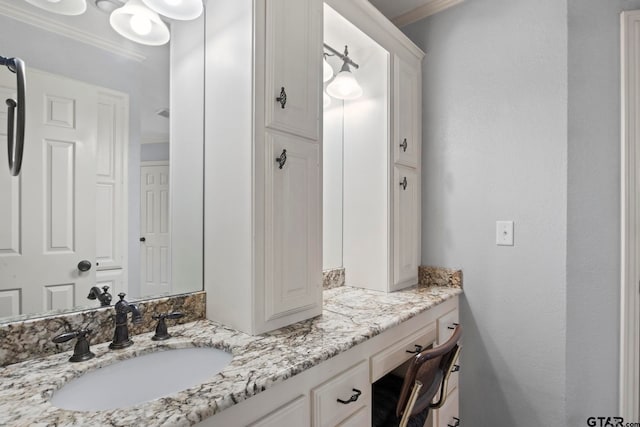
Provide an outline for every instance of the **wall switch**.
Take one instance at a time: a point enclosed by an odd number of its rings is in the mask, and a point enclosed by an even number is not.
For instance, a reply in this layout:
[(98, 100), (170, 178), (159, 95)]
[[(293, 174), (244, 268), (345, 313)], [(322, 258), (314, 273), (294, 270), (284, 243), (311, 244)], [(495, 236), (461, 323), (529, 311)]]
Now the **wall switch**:
[(496, 221), (496, 244), (500, 246), (514, 246), (514, 221)]

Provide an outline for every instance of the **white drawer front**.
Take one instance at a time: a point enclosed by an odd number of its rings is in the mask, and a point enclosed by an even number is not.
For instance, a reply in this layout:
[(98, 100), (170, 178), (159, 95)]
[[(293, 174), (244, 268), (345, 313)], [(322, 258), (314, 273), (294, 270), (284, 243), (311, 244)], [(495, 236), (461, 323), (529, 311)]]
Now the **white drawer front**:
[(307, 396), (302, 395), (289, 403), (277, 409), (260, 420), (250, 425), (250, 427), (271, 427), (294, 426), (302, 426), (309, 425), (309, 405)]
[(440, 345), (447, 341), (453, 332), (454, 325), (459, 323), (459, 313), (457, 309), (456, 309), (442, 316), (438, 320), (438, 345)]
[(443, 407), (436, 411), (434, 427), (444, 427), (457, 426), (459, 423), (459, 409), (458, 394), (457, 390), (449, 395)]
[(406, 338), (388, 347), (371, 358), (371, 382), (373, 383), (402, 364), (415, 355), (414, 351), (420, 351), (432, 345), (436, 339), (436, 325), (433, 323), (417, 331)]
[(354, 414), (344, 421), (337, 426), (339, 427), (363, 427), (371, 425), (371, 411), (369, 407), (363, 407)]
[[(368, 375), (368, 365), (366, 361), (362, 362), (347, 370), (312, 390), (312, 418), (314, 427), (318, 427), (335, 426), (342, 421), (362, 408), (369, 410), (371, 400), (370, 385)], [(337, 400), (349, 401), (353, 395), (354, 401), (347, 403), (341, 403)]]

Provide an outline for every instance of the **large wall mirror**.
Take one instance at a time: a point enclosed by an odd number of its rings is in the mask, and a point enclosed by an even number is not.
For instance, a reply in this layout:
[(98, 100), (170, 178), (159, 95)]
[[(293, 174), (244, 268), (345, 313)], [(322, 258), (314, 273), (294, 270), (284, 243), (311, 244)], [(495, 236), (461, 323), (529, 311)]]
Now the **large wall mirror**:
[(0, 75), (0, 323), (53, 312), (99, 307), (100, 301), (87, 299), (92, 288), (107, 286), (115, 304), (118, 292), (126, 292), (129, 300), (203, 290), (203, 170), (204, 16), (192, 21), (166, 21), (172, 37), (163, 46), (145, 46), (123, 38), (110, 27), (108, 13), (98, 8), (94, 0), (87, 0), (87, 11), (80, 16), (66, 16), (48, 12), (21, 0), (0, 0), (0, 56), (22, 58), (27, 65), (26, 126), (24, 160), (21, 176), (11, 177), (7, 164), (7, 110), (4, 99), (15, 97), (16, 77), (3, 66)]

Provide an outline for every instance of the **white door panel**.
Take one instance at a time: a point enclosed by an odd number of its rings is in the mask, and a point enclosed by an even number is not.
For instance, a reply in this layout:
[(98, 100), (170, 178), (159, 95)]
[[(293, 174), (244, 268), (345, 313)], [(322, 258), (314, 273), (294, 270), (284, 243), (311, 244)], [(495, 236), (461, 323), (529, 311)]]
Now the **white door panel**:
[[(99, 88), (78, 81), (28, 68), (26, 97), (27, 109), (24, 159), (21, 176), (10, 177), (7, 166), (6, 150), (0, 150), (0, 193), (2, 197), (0, 208), (0, 317), (15, 315), (17, 306), (20, 314), (93, 305), (86, 299), (90, 287), (95, 284), (96, 258), (96, 167)], [(5, 99), (15, 85), (15, 77), (10, 73), (1, 72), (0, 77), (0, 98)], [(6, 110), (0, 113), (0, 138), (5, 139)], [(86, 272), (79, 271), (78, 264), (83, 259), (92, 263), (92, 268)]]
[[(288, 135), (268, 132), (266, 139), (267, 148), (266, 193), (267, 206), (265, 216), (266, 235), (265, 244), (265, 261), (266, 265), (265, 286), (265, 320), (270, 320), (310, 308), (317, 304), (317, 295), (321, 279), (321, 236), (318, 216), (321, 212), (320, 197), (319, 145)], [(286, 149), (286, 160), (281, 169), (275, 158), (281, 156)]]
[(156, 165), (142, 165), (141, 170), (141, 221), (140, 225), (142, 238), (140, 259), (141, 263), (141, 291), (143, 295), (156, 295), (171, 292), (170, 250), (169, 209), (169, 164)]
[(394, 273), (393, 288), (397, 289), (408, 284), (417, 284), (418, 279), (419, 251), (420, 240), (419, 229), (418, 207), (419, 199), (419, 178), (415, 169), (397, 165), (394, 169)]

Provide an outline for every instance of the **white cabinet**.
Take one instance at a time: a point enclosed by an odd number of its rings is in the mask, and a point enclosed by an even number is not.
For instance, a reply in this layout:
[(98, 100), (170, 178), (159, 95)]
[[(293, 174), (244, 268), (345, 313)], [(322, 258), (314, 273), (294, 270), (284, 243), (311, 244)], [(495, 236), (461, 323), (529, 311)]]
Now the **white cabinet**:
[[(284, 381), (199, 423), (203, 427), (252, 426), (273, 426), (318, 427), (322, 426), (363, 427), (371, 425), (372, 403), (371, 384), (412, 357), (416, 344), (425, 348), (431, 345), (436, 338), (438, 324), (448, 321), (442, 317), (457, 311), (458, 301), (456, 296), (358, 345)], [(437, 420), (451, 421), (458, 416), (457, 389), (450, 388), (449, 398), (442, 409), (432, 411), (433, 427), (438, 427)]]
[(400, 288), (417, 283), (420, 248), (420, 211), (419, 176), (416, 169), (398, 165), (394, 169), (394, 181), (396, 185), (394, 192), (394, 273), (393, 288)]
[(266, 53), (265, 57), (266, 69), (266, 126), (272, 128), (299, 135), (315, 140), (319, 139), (318, 105), (319, 101), (318, 80), (319, 82), (318, 52), (317, 48), (320, 44), (320, 32), (322, 17), (315, 1), (275, 0), (267, 0), (266, 5)]
[(394, 102), (394, 158), (396, 163), (418, 168), (420, 158), (421, 136), (420, 116), (421, 108), (421, 80), (420, 69), (412, 66), (397, 56), (394, 59), (394, 91), (395, 95)]
[(456, 427), (460, 425), (459, 414), (459, 410), (458, 391), (456, 390), (449, 394), (445, 403), (442, 407), (434, 412), (434, 427)]
[(318, 243), (320, 239), (320, 220), (321, 208), (318, 190), (320, 183), (319, 145), (300, 138), (285, 134), (267, 132), (266, 143), (267, 159), (274, 158), (273, 162), (267, 162), (265, 198), (265, 319), (270, 321), (284, 315), (314, 307), (317, 303), (317, 279), (321, 274), (321, 253)]
[(309, 418), (309, 402), (307, 396), (303, 395), (297, 398), (293, 401), (277, 409), (249, 426), (250, 427), (272, 427), (293, 426), (300, 425), (300, 423)]
[[(205, 151), (205, 288), (207, 292), (207, 317), (244, 332), (258, 334), (318, 315), (322, 312), (321, 235), (321, 141), (319, 137), (322, 2), (318, 0), (211, 0), (207, 2)], [(280, 92), (283, 86), (286, 93), (286, 102)]]
[[(362, 409), (366, 409), (366, 413), (370, 417), (371, 391), (368, 372), (368, 361), (364, 360), (355, 366), (339, 374), (325, 383), (311, 390), (312, 408), (312, 427), (333, 427)], [(367, 422), (361, 425), (370, 425), (370, 418), (367, 418)]]

